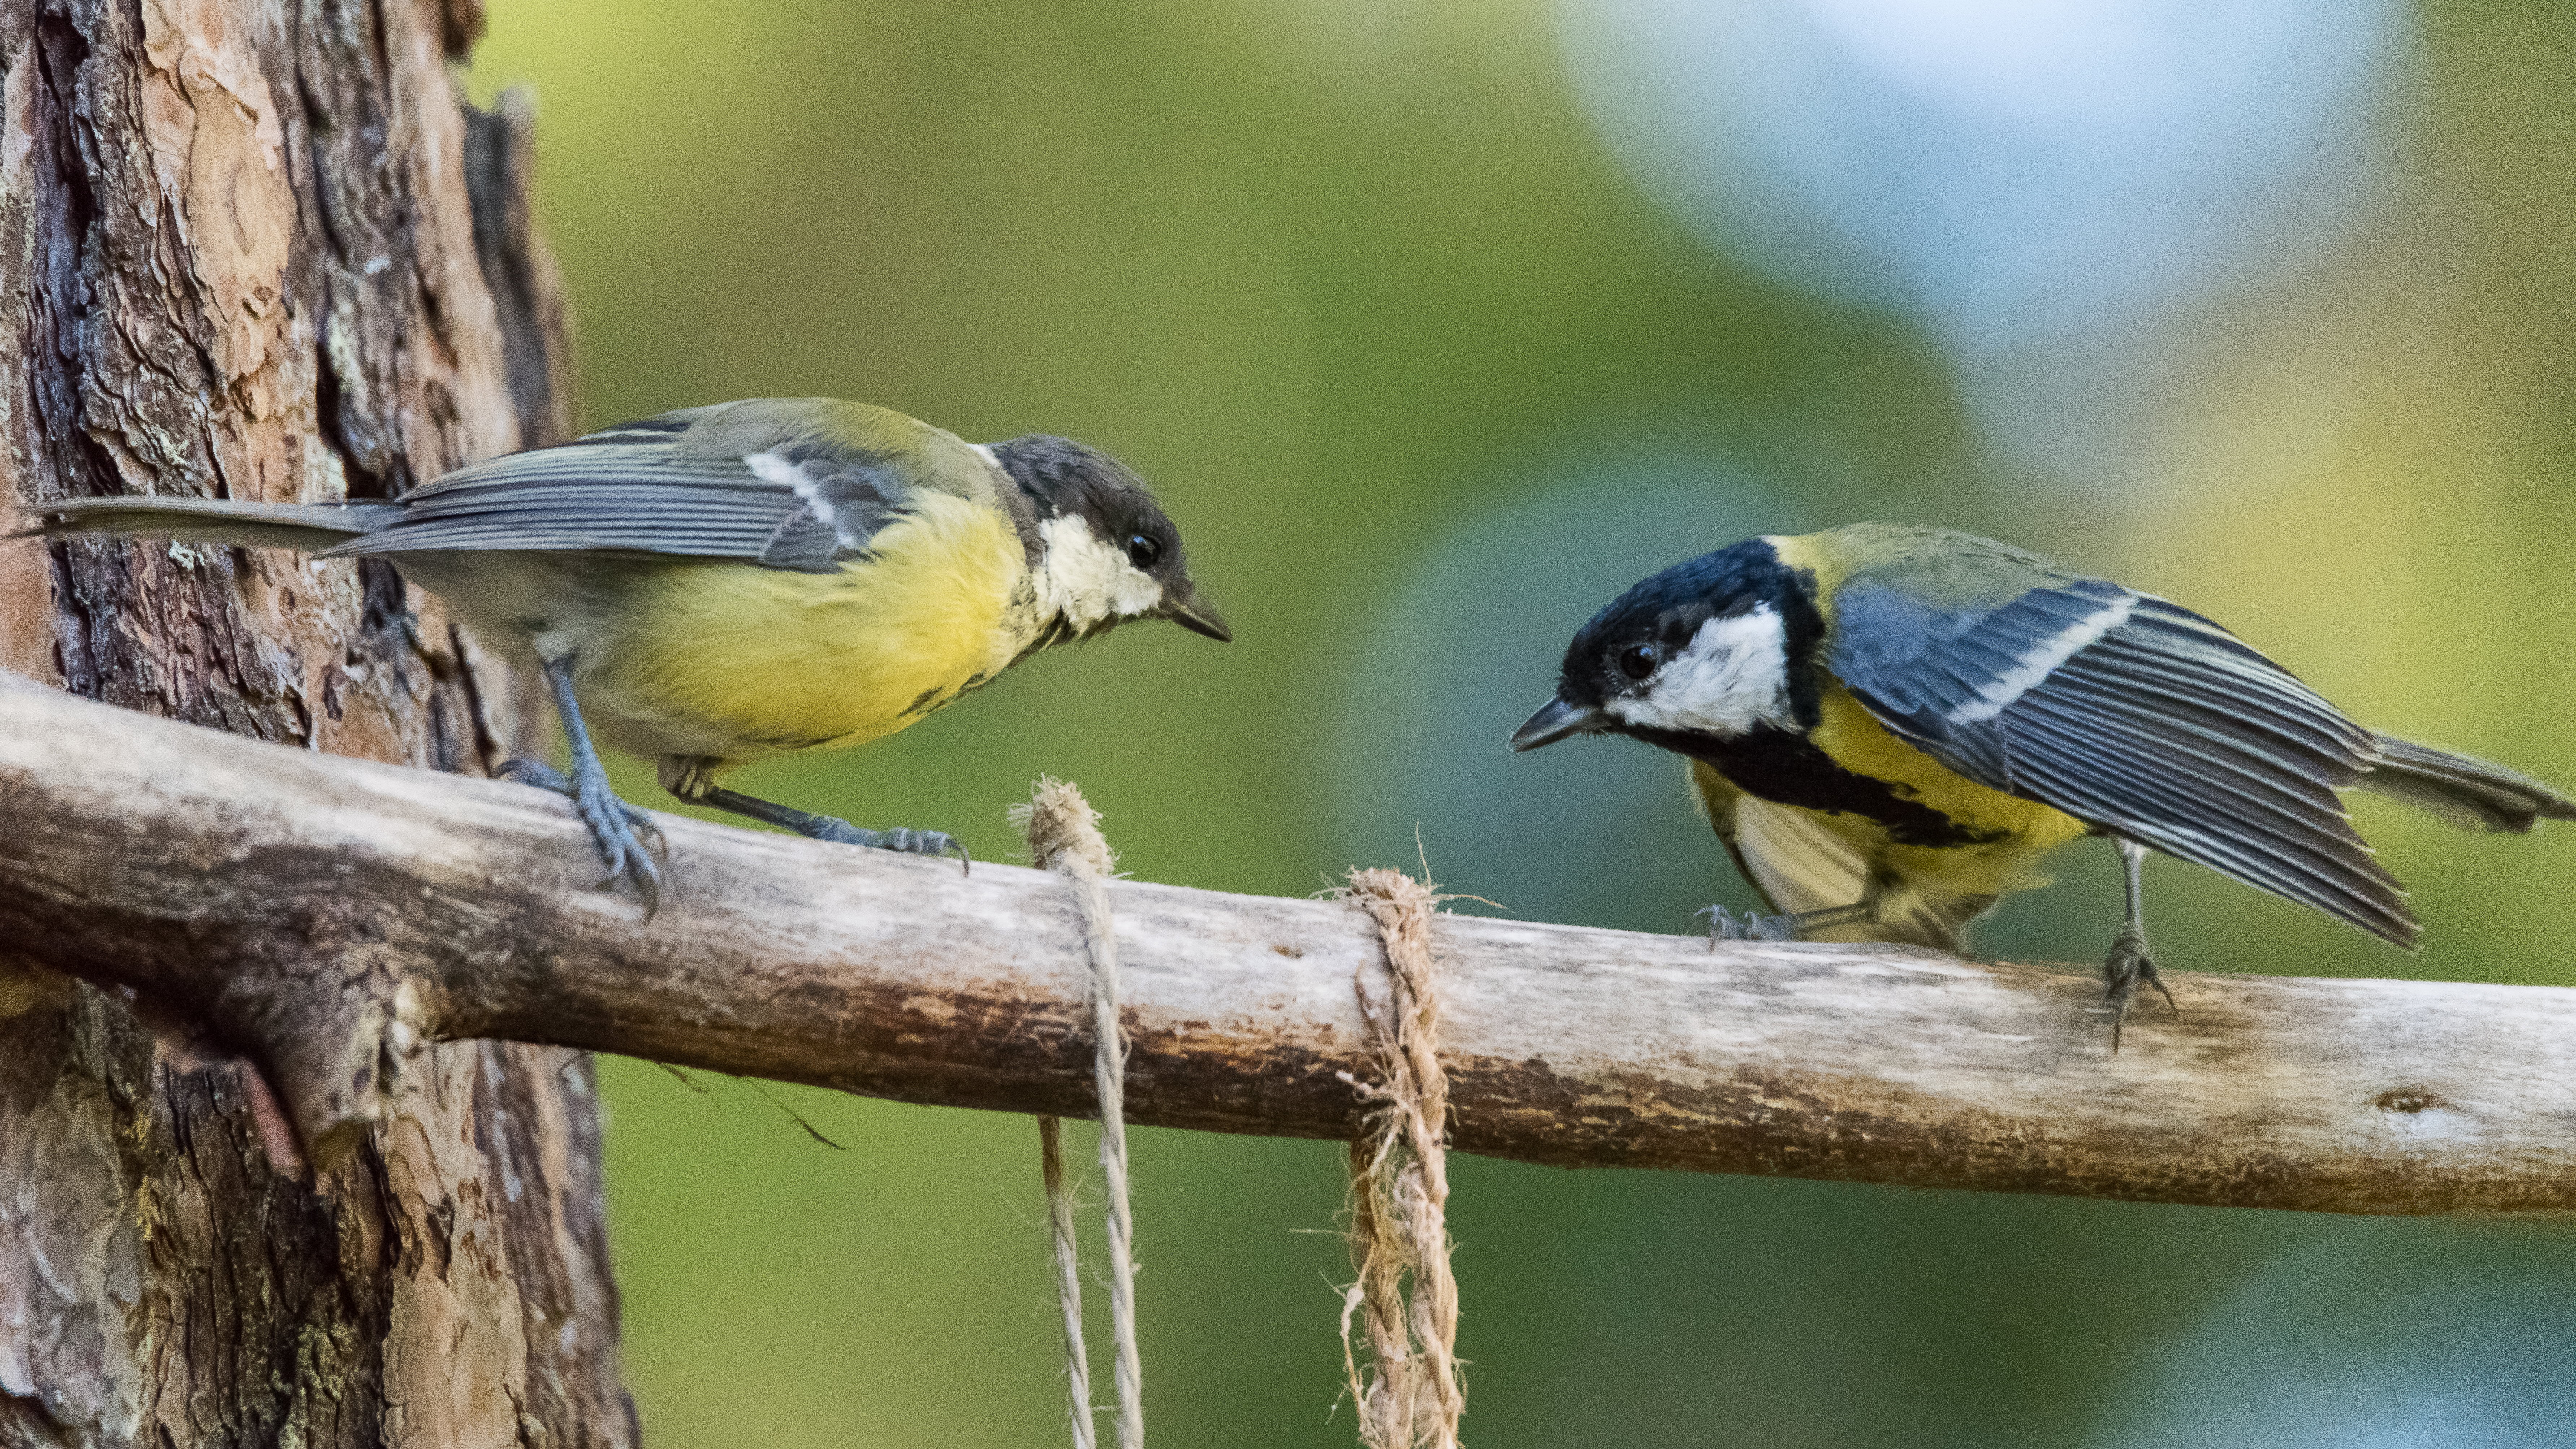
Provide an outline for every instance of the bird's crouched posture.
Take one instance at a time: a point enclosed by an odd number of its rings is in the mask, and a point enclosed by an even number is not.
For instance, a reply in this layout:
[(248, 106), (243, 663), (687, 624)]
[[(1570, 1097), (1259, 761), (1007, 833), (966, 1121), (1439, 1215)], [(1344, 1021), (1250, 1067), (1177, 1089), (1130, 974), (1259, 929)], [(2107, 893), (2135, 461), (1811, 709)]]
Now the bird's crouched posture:
[(609, 865), (653, 903), (660, 878), (644, 842), (650, 820), (613, 797), (591, 735), (659, 762), (659, 779), (675, 796), (835, 841), (928, 854), (964, 853), (939, 831), (869, 830), (744, 796), (714, 783), (723, 768), (776, 754), (880, 739), (971, 692), (1029, 653), (1137, 618), (1164, 617), (1221, 641), (1231, 636), (1191, 583), (1178, 533), (1139, 478), (1105, 455), (1059, 437), (1033, 436), (982, 447), (889, 409), (827, 399), (760, 399), (674, 412), (463, 468), (392, 501), (294, 505), (141, 497), (57, 501), (32, 507), (35, 534), (111, 534), (295, 549), (327, 557), (380, 555), (445, 604), (488, 648), (545, 672), (571, 747), (571, 778), (535, 762), (511, 761), (508, 774), (573, 797)]
[(2007, 892), (2039, 884), (2040, 858), (2081, 835), (2109, 836), (2123, 856), (2126, 918), (2105, 966), (2116, 1024), (2141, 986), (2165, 990), (2142, 934), (2139, 867), (2149, 847), (2204, 865), (2412, 948), (2420, 931), (2398, 887), (2351, 826), (2337, 792), (2354, 785), (2489, 830), (2527, 831), (2538, 817), (2576, 819), (2576, 805), (2544, 785), (2489, 764), (2372, 733), (2216, 624), (2167, 602), (1992, 541), (1920, 525), (1860, 524), (1810, 535), (1752, 538), (1649, 577), (1600, 611), (1569, 644), (1556, 694), (1511, 739), (1523, 751), (1578, 733), (1622, 733), (1688, 756), (1691, 792), (1744, 874), (1779, 915), (1738, 923), (1718, 911), (1716, 935), (1892, 941), (1963, 950), (1965, 926)]

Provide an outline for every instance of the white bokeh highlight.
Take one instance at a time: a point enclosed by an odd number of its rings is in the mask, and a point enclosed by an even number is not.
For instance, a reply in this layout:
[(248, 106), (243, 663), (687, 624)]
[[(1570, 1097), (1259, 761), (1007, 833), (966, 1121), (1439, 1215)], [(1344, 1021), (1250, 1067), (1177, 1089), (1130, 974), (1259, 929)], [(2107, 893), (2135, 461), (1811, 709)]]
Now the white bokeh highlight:
[[(1963, 400), (2008, 448), (2081, 472), (2123, 434), (2122, 401), (2152, 391), (2159, 371), (2190, 365), (2155, 330), (2171, 314), (2279, 281), (2327, 253), (2386, 190), (2394, 105), (2412, 31), (2405, 0), (1558, 0), (1559, 38), (1580, 101), (1619, 164), (1692, 233), (1751, 269), (1802, 289), (1910, 314), (1960, 367)], [(2066, 434), (2108, 440), (2067, 449)]]

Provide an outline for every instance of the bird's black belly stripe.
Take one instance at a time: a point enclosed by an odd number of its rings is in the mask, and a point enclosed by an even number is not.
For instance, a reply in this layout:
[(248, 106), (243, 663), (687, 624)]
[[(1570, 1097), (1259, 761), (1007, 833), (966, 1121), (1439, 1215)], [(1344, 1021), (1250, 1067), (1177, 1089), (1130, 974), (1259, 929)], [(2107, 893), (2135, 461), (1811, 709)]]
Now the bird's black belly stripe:
[(1631, 736), (1707, 763), (1744, 791), (1777, 804), (1862, 816), (1883, 826), (1898, 844), (1938, 848), (1994, 843), (2004, 832), (1974, 830), (1900, 792), (1899, 786), (1845, 769), (1800, 733), (1765, 724), (1732, 739), (1690, 732), (1630, 729)]

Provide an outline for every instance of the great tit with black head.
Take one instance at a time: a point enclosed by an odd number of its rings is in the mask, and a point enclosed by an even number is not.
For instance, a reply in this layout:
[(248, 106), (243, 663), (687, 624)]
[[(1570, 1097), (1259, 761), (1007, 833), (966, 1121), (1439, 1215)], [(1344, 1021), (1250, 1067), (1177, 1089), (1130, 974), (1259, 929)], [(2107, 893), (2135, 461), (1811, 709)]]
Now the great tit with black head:
[(2488, 830), (2528, 831), (2537, 818), (2576, 819), (2576, 802), (2510, 770), (2371, 732), (2215, 623), (2170, 603), (1987, 539), (1925, 526), (1865, 523), (1808, 535), (1753, 537), (1647, 578), (1594, 615), (1568, 646), (1556, 695), (1511, 737), (1516, 751), (1584, 733), (1625, 734), (1686, 756), (1691, 793), (1744, 875), (1777, 914), (1738, 922), (1718, 910), (1713, 937), (1860, 939), (1964, 949), (1964, 927), (2008, 892), (2045, 883), (2034, 869), (2047, 852), (2086, 834), (2111, 838), (2124, 864), (2127, 911), (2105, 965), (2114, 1036), (2141, 986), (2166, 995), (2142, 928), (2140, 864), (2151, 847), (2301, 903), (2411, 950), (2421, 932), (2395, 879), (2374, 862), (2337, 795), (2355, 786)]
[(647, 817), (613, 795), (591, 736), (659, 761), (659, 781), (680, 800), (757, 818), (820, 839), (929, 855), (965, 852), (940, 831), (867, 829), (742, 795), (714, 783), (721, 770), (770, 755), (877, 740), (972, 692), (1030, 653), (1138, 618), (1164, 618), (1223, 642), (1231, 633), (1191, 582), (1179, 534), (1140, 478), (1103, 453), (1051, 435), (980, 446), (892, 410), (830, 399), (758, 399), (676, 411), (465, 467), (388, 502), (265, 504), (190, 498), (120, 497), (39, 503), (31, 535), (102, 534), (285, 548), (332, 558), (380, 556), (444, 603), (488, 648), (543, 671), (569, 741), (573, 774), (514, 760), (504, 774), (573, 798), (604, 859), (653, 906), (660, 890)]

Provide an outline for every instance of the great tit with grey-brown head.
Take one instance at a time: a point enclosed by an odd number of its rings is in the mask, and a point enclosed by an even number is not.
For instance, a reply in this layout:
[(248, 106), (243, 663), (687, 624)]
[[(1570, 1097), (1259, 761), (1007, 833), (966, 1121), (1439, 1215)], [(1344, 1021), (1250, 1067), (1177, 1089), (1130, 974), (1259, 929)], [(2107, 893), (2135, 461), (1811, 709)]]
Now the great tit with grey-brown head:
[(1684, 755), (1693, 799), (1775, 915), (1738, 922), (1718, 911), (1712, 937), (1870, 939), (1963, 950), (1965, 927), (2007, 892), (2039, 884), (2039, 859), (2082, 835), (2109, 837), (2124, 863), (2127, 910), (2105, 966), (2115, 1031), (2142, 985), (2166, 994), (2142, 928), (2140, 866), (2150, 848), (2198, 863), (2412, 949), (2420, 932), (2395, 879), (2375, 861), (2343, 811), (2338, 792), (2354, 786), (2487, 830), (2529, 831), (2537, 818), (2576, 819), (2576, 801), (2501, 767), (2368, 731), (2219, 625), (2168, 602), (1986, 539), (1924, 526), (1867, 523), (1801, 536), (1753, 537), (1646, 578), (1593, 616), (1567, 647), (1556, 693), (1510, 739), (1519, 751), (1582, 733), (1624, 734)]
[(295, 549), (326, 558), (385, 557), (502, 656), (543, 670), (570, 743), (572, 775), (517, 760), (504, 773), (572, 797), (609, 866), (653, 904), (659, 889), (648, 817), (614, 797), (592, 737), (659, 761), (659, 779), (677, 798), (783, 826), (815, 838), (922, 854), (965, 853), (940, 831), (872, 830), (745, 796), (714, 783), (720, 770), (770, 755), (881, 739), (972, 692), (1035, 651), (1138, 619), (1163, 618), (1222, 642), (1231, 634), (1191, 581), (1180, 536), (1142, 480), (1104, 453), (1041, 434), (986, 447), (888, 409), (828, 399), (758, 399), (672, 412), (469, 466), (387, 502), (264, 503), (151, 496), (47, 501), (28, 505), (38, 535), (119, 535)]

